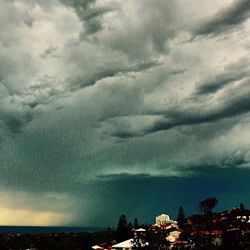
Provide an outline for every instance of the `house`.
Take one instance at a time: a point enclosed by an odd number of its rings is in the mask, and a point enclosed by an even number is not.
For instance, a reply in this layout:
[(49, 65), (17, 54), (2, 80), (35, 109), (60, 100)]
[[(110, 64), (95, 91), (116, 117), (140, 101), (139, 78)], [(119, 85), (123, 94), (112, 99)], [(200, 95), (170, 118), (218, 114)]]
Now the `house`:
[(130, 239), (119, 243), (112, 246), (112, 250), (132, 250), (133, 246), (133, 239)]
[[(137, 249), (138, 247), (139, 246), (135, 246), (137, 244), (139, 243), (140, 247), (144, 247), (148, 246), (148, 242), (146, 242), (142, 240), (139, 238), (133, 238), (135, 239), (130, 239), (119, 243), (114, 245), (113, 245), (111, 249), (114, 250), (128, 250)], [(136, 244), (134, 245), (134, 243)]]
[(182, 232), (181, 230), (174, 230), (170, 232), (169, 235), (175, 238), (175, 239), (179, 239), (180, 236)]
[(134, 235), (135, 237), (139, 237), (145, 235), (146, 230), (142, 228), (141, 228), (134, 230)]
[(98, 250), (103, 250), (105, 249), (100, 246), (96, 245), (91, 247), (93, 248), (91, 249)]

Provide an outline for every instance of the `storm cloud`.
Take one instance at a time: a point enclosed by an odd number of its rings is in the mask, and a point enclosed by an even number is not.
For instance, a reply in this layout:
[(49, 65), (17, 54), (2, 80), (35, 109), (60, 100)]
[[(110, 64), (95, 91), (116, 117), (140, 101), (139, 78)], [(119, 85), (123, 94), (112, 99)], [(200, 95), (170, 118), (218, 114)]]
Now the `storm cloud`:
[(232, 1), (232, 3), (221, 10), (220, 10), (212, 17), (206, 21), (203, 21), (194, 32), (195, 35), (217, 35), (225, 33), (230, 32), (230, 30), (236, 29), (239, 25), (243, 24), (250, 16), (250, 5), (249, 1), (245, 0), (241, 1), (242, 0), (238, 0), (236, 1)]
[[(0, 170), (1, 213), (8, 216), (0, 217), (1, 224), (15, 224), (50, 225), (115, 226), (120, 214), (126, 214), (128, 218), (139, 217), (140, 221), (152, 223), (158, 213), (169, 213), (174, 218), (180, 205), (187, 208), (187, 213), (195, 212), (196, 204), (207, 196), (218, 196), (222, 210), (242, 202), (248, 207), (249, 188), (245, 184), (250, 165), (250, 140), (249, 35), (249, 1), (222, 1), (212, 0), (208, 2), (195, 0), (182, 1), (148, 0), (137, 1), (65, 0), (42, 1), (18, 0), (0, 0)], [(120, 203), (126, 204), (121, 210)]]

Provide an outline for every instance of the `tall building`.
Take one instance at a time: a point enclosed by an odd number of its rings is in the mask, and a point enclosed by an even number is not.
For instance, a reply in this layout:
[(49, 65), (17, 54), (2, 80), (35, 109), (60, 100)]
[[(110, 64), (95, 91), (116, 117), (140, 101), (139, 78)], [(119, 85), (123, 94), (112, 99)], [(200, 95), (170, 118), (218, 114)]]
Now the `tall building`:
[(163, 214), (162, 214), (156, 217), (156, 224), (159, 226), (161, 226), (165, 224), (172, 223), (172, 219), (171, 221), (169, 215)]

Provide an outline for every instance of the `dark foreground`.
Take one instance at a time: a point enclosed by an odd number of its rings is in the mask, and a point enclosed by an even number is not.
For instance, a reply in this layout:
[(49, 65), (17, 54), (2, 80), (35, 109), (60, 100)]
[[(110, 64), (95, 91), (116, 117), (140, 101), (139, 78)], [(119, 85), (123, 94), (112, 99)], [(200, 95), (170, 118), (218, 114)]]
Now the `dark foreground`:
[(42, 250), (86, 250), (91, 249), (91, 247), (99, 242), (102, 242), (113, 238), (113, 232), (104, 231), (106, 232), (85, 233), (87, 232), (79, 233), (45, 233), (27, 234), (5, 233), (0, 234), (0, 250), (11, 250), (9, 249), (18, 250), (24, 250), (29, 249), (33, 250), (37, 249)]
[[(0, 234), (0, 250), (70, 250), (87, 250), (92, 249), (92, 245), (99, 245), (100, 242), (114, 242), (114, 239), (117, 233), (113, 231), (102, 231), (104, 232), (85, 233), (87, 232), (79, 233), (48, 233), (26, 234), (20, 234), (8, 233)], [(165, 250), (169, 249), (176, 250), (186, 249), (201, 250), (250, 250), (250, 234), (246, 235), (242, 238), (239, 234), (234, 234), (230, 235), (227, 235), (227, 238), (224, 238), (224, 243), (220, 246), (214, 244), (213, 238), (207, 237), (200, 235), (192, 238), (193, 244), (186, 245), (180, 246), (180, 245), (172, 247), (166, 243), (166, 240), (162, 241), (156, 238), (150, 241), (154, 243), (147, 247), (135, 247), (135, 249), (152, 250)]]

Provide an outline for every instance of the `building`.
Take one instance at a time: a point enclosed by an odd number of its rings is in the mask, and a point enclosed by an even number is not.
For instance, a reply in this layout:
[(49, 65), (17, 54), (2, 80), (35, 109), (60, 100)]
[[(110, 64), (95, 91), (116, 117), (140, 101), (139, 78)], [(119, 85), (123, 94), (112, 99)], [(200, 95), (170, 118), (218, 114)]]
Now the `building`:
[(156, 216), (156, 225), (160, 227), (164, 227), (165, 228), (175, 226), (173, 227), (177, 226), (177, 222), (170, 219), (170, 216), (166, 214), (162, 214), (158, 216)]
[(130, 239), (119, 243), (112, 246), (112, 250), (132, 250), (133, 246), (133, 239)]
[(162, 226), (162, 225), (170, 223), (170, 219), (169, 215), (164, 214), (160, 214), (162, 215), (156, 216), (156, 223), (158, 226)]

